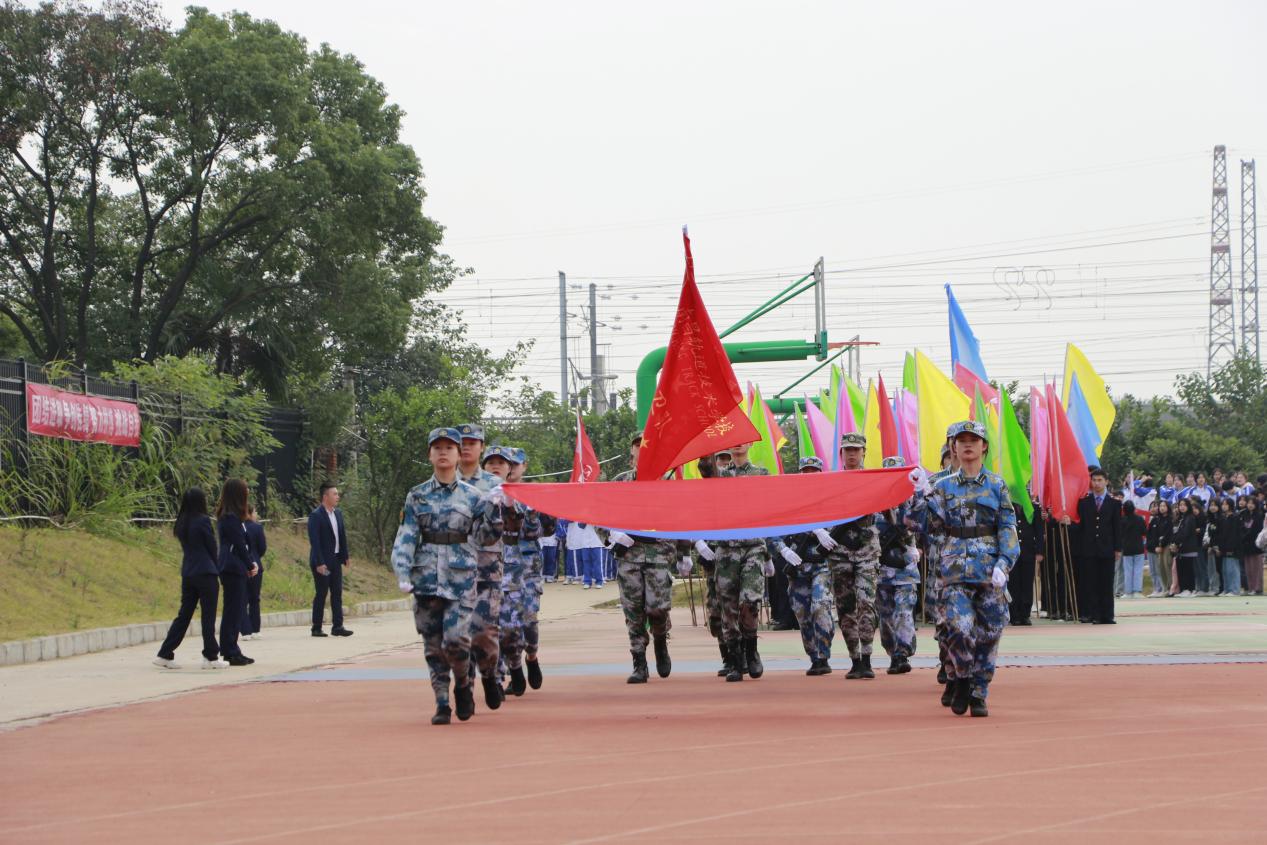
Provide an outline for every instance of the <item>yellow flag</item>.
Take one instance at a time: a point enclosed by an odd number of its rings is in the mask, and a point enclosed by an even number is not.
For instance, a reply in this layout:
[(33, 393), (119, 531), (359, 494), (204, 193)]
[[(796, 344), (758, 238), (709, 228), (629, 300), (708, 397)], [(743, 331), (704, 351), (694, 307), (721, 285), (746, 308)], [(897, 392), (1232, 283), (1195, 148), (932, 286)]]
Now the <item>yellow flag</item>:
[(864, 468), (870, 469), (881, 468), (883, 457), (883, 449), (881, 441), (879, 404), (878, 395), (875, 385), (872, 381), (868, 386), (863, 427), (863, 432), (867, 440), (867, 449), (865, 455)]
[(926, 469), (934, 472), (940, 470), (940, 452), (946, 438), (946, 430), (952, 424), (969, 418), (970, 399), (926, 356), (917, 349), (915, 355), (915, 375), (918, 404), (918, 434), (920, 446), (920, 463)]
[(1082, 352), (1074, 344), (1068, 343), (1062, 385), (1062, 403), (1065, 408), (1069, 408), (1069, 396), (1074, 377), (1077, 377), (1078, 384), (1090, 410), (1100, 437), (1100, 445), (1096, 450), (1098, 456), (1113, 424), (1116, 413), (1115, 407), (1108, 394), (1105, 383)]

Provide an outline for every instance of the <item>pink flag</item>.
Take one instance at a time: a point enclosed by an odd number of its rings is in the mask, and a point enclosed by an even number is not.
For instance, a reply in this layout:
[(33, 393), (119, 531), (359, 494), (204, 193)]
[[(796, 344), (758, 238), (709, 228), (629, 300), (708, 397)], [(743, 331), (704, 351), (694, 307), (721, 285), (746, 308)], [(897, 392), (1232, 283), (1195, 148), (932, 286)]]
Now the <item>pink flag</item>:
[(824, 462), (824, 467), (830, 470), (834, 462), (830, 459), (834, 452), (839, 452), (831, 446), (833, 427), (832, 423), (818, 406), (807, 400), (805, 408), (807, 422), (815, 449), (815, 454), (820, 456)]
[(1035, 492), (1044, 490), (1049, 444), (1049, 419), (1042, 392), (1031, 385), (1030, 400), (1030, 426), (1032, 477), (1032, 488)]
[(917, 398), (913, 392), (905, 389), (899, 389), (895, 402), (895, 408), (899, 417), (898, 432), (902, 449), (902, 455), (909, 465), (914, 466), (919, 465), (918, 410)]

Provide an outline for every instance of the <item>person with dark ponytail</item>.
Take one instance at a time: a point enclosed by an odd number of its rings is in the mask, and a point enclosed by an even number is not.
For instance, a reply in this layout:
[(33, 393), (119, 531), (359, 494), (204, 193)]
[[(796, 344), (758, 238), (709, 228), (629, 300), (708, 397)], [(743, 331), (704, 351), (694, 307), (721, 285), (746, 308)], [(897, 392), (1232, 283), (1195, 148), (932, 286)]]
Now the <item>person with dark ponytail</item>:
[(219, 561), (224, 600), (220, 631), (220, 646), (226, 660), (231, 666), (243, 666), (253, 664), (253, 660), (242, 653), (237, 643), (245, 604), (247, 579), (258, 575), (258, 568), (253, 559), (247, 531), (244, 525), (249, 511), (249, 491), (244, 479), (234, 478), (225, 481), (216, 509), (220, 547)]
[(163, 669), (180, 669), (175, 660), (175, 651), (183, 640), (196, 608), (200, 607), (203, 644), (203, 669), (225, 669), (229, 664), (220, 658), (215, 629), (215, 619), (219, 590), (218, 581), (217, 544), (211, 520), (207, 512), (207, 498), (202, 488), (192, 487), (183, 495), (173, 530), (182, 547), (181, 584), (181, 601), (178, 614), (173, 621), (153, 663)]

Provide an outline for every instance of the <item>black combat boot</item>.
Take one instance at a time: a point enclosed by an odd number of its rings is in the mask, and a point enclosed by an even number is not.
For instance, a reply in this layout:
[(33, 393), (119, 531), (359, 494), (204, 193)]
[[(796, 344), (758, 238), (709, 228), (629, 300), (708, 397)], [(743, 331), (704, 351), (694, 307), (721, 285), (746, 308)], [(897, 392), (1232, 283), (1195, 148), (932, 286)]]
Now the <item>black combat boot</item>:
[(859, 679), (863, 677), (863, 664), (861, 658), (855, 658), (851, 657), (851, 667), (846, 676), (847, 679)]
[(747, 670), (745, 657), (742, 642), (737, 640), (729, 643), (727, 647), (730, 655), (730, 666), (726, 678), (726, 682), (737, 682), (742, 681)]
[(447, 705), (438, 705), (436, 711), (431, 720), (431, 725), (446, 725), (450, 724), (452, 711)]
[(948, 680), (942, 690), (940, 698), (942, 707), (950, 707), (952, 702), (956, 686), (954, 682)]
[(747, 665), (747, 672), (749, 676), (754, 679), (758, 679), (763, 675), (764, 669), (758, 650), (757, 636), (753, 636), (744, 639), (745, 654)]
[(986, 717), (989, 715), (985, 700), (972, 695), (969, 702), (971, 717)]
[(717, 673), (717, 677), (725, 677), (730, 673), (731, 659), (727, 646), (724, 641), (718, 640), (719, 649), (722, 660), (722, 666)]
[(817, 674), (822, 675), (831, 674), (833, 670), (831, 666), (828, 658), (820, 658), (819, 663), (819, 669)]
[(862, 673), (860, 677), (864, 679), (875, 679), (876, 675), (871, 666), (871, 658), (870, 654), (865, 654), (861, 656), (862, 669)]
[(670, 675), (672, 666), (667, 643), (667, 637), (661, 636), (654, 639), (653, 647), (657, 674), (662, 678), (666, 678)]
[(456, 715), (460, 721), (466, 721), (472, 716), (475, 710), (475, 706), (472, 686), (468, 684), (469, 685), (456, 687), (454, 692), (456, 708)]
[(510, 681), (510, 691), (517, 697), (522, 696), (526, 690), (527, 684), (522, 666), (509, 669)]
[(530, 688), (536, 690), (541, 688), (543, 681), (543, 677), (539, 662), (539, 660), (529, 660), (525, 658), (527, 669), (527, 681)]
[(633, 671), (627, 679), (627, 684), (642, 684), (648, 682), (649, 672), (645, 652), (631, 651), (633, 666)]
[(937, 674), (937, 683), (940, 685), (946, 685), (948, 681), (945, 665), (940, 663)]
[(503, 695), (500, 686), (494, 678), (482, 678), (482, 684), (486, 706), (491, 710), (499, 709)]
[(890, 667), (886, 670), (886, 674), (894, 675), (907, 673), (911, 671), (911, 666), (906, 657), (899, 656), (891, 659)]
[(955, 689), (950, 706), (952, 711), (955, 715), (962, 715), (967, 712), (971, 695), (971, 679), (957, 679), (955, 683)]

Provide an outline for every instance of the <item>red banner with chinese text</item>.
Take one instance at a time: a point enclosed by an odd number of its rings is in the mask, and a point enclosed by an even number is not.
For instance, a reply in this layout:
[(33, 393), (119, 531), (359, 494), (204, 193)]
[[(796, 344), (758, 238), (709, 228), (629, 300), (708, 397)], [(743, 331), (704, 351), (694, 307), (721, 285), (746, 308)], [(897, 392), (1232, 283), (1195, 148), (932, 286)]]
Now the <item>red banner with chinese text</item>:
[(139, 446), (141, 421), (138, 407), (130, 403), (73, 393), (45, 385), (28, 382), (26, 386), (27, 428), (31, 434), (88, 442), (98, 442), (121, 446)]

